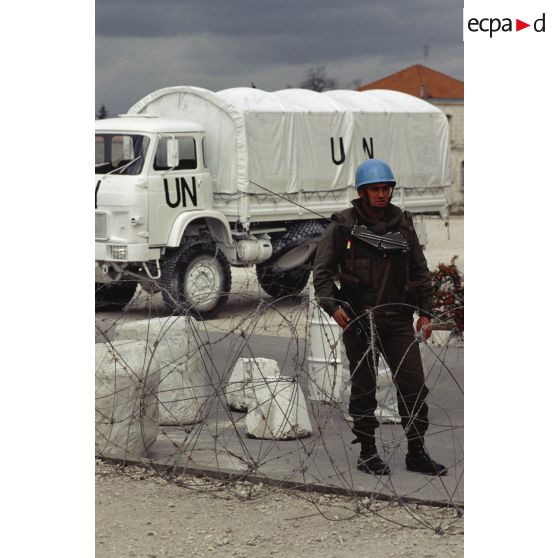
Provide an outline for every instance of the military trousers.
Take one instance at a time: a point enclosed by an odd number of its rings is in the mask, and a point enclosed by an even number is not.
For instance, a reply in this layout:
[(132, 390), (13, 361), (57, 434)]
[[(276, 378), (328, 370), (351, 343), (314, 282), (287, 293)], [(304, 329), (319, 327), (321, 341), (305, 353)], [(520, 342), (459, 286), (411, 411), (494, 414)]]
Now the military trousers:
[[(428, 427), (428, 408), (425, 400), (428, 394), (419, 347), (413, 327), (413, 315), (393, 314), (374, 316), (373, 321), (364, 317), (359, 325), (353, 324), (343, 333), (343, 340), (349, 362), (351, 377), (351, 388), (349, 412), (353, 420), (353, 432), (361, 443), (372, 439), (379, 423), (375, 416), (376, 404), (376, 383), (377, 367), (379, 352), (383, 355), (390, 369), (397, 391), (398, 410), (408, 441), (423, 440)], [(371, 334), (371, 321), (373, 325), (374, 334)]]

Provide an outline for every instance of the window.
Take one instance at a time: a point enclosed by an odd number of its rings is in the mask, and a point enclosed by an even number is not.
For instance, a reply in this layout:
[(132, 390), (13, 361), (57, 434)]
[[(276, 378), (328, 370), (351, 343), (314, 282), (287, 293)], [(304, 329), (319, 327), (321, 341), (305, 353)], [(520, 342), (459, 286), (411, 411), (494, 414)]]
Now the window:
[[(178, 137), (179, 151), (179, 164), (171, 170), (189, 170), (197, 168), (197, 162), (195, 144), (194, 138), (190, 137)], [(158, 142), (154, 165), (154, 170), (169, 170), (172, 168), (167, 165), (167, 142), (171, 138), (161, 137)]]
[(115, 174), (136, 175), (141, 172), (149, 143), (149, 138), (139, 135), (107, 134), (96, 134), (95, 139), (95, 174), (106, 174), (110, 173)]

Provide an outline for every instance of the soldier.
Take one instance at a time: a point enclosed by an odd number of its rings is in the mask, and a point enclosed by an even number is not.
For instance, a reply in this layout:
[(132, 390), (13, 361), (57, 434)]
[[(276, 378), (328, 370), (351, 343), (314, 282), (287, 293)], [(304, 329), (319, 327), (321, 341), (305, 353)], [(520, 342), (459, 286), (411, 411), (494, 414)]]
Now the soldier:
[[(418, 309), (417, 331), (427, 340), (431, 335), (430, 318), (432, 307), (432, 288), (427, 263), (413, 226), (411, 214), (390, 203), (396, 182), (389, 166), (379, 159), (368, 159), (358, 167), (354, 182), (359, 198), (352, 201), (352, 207), (335, 214), (318, 245), (313, 272), (315, 292), (321, 306), (341, 326), (351, 374), (351, 390), (349, 412), (353, 420), (354, 443), (362, 444), (357, 469), (370, 474), (390, 474), (390, 469), (377, 453), (375, 431), (379, 423), (375, 417), (376, 401), (376, 374), (378, 351), (382, 353), (390, 367), (397, 390), (398, 407), (408, 444), (406, 469), (434, 476), (447, 474), (446, 467), (434, 461), (425, 450), (424, 439), (428, 426), (428, 408), (425, 401), (428, 391), (424, 383), (424, 375), (419, 347), (413, 329), (413, 312)], [(355, 225), (363, 225), (366, 232), (375, 235), (373, 245), (350, 233)], [(378, 237), (386, 239), (379, 242)]]

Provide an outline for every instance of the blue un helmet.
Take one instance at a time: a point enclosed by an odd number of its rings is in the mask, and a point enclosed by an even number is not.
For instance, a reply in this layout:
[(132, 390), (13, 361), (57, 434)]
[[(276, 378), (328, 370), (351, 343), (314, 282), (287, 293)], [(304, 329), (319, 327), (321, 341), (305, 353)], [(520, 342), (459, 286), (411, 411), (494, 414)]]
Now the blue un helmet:
[(357, 190), (361, 187), (370, 184), (386, 183), (392, 187), (396, 186), (396, 182), (392, 171), (388, 164), (379, 159), (368, 159), (360, 164), (356, 171), (355, 180), (355, 187)]

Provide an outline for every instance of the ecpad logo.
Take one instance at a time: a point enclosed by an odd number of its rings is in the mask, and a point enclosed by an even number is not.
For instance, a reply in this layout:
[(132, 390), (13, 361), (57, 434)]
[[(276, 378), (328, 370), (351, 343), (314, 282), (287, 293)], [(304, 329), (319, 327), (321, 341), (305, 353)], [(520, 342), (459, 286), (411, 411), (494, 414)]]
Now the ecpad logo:
[[(468, 30), (472, 32), (488, 32), (491, 39), (493, 34), (500, 31), (505, 32), (513, 32), (513, 27), (512, 18), (484, 18), (480, 19), (476, 18), (472, 18), (468, 20)], [(533, 24), (533, 28), (535, 32), (545, 32), (545, 13), (543, 13), (541, 17), (535, 20)], [(515, 31), (520, 31), (532, 25), (516, 18), (515, 21)]]

